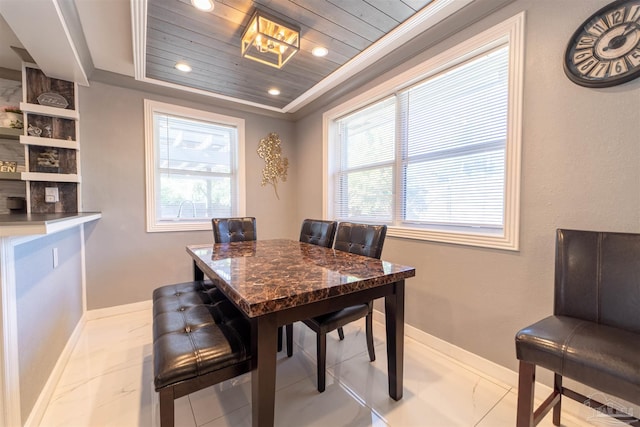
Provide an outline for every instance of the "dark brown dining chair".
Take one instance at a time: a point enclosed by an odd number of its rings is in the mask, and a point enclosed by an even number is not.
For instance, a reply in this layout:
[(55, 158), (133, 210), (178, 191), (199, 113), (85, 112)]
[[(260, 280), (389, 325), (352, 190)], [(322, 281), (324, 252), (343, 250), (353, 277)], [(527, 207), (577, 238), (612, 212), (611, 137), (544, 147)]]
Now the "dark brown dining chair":
[[(517, 357), (519, 361), (519, 379), (516, 427), (535, 427), (551, 409), (553, 425), (560, 426), (562, 396), (569, 397), (598, 411), (594, 413), (610, 414), (623, 425), (640, 426), (637, 414), (633, 414), (633, 410), (616, 401), (615, 397), (640, 405), (640, 312), (638, 308), (640, 297), (640, 234), (559, 229), (556, 233), (556, 246), (554, 304), (553, 314), (519, 331), (515, 339)], [(536, 367), (541, 367), (554, 372), (553, 391), (537, 409), (534, 405), (535, 377)], [(599, 393), (586, 396), (563, 385), (563, 378), (567, 378), (607, 394), (606, 400), (602, 403), (594, 399)]]
[[(254, 217), (239, 217), (237, 218), (212, 218), (212, 225), (215, 243), (228, 243), (238, 241), (252, 241), (256, 240), (256, 222)], [(210, 288), (210, 297), (217, 300), (222, 299), (227, 299), (221, 291), (211, 282), (207, 280), (203, 285)], [(199, 270), (194, 263), (194, 271)]]
[[(242, 241), (253, 241), (257, 240), (256, 222), (255, 217), (235, 217), (233, 218), (213, 218), (212, 221), (214, 240), (217, 243), (226, 243)], [(282, 351), (282, 327), (278, 327), (278, 351)]]
[(337, 222), (333, 221), (309, 219), (302, 220), (303, 221), (300, 233), (299, 241), (324, 247), (331, 248), (335, 237)]
[(212, 220), (214, 239), (216, 243), (226, 243), (240, 241), (253, 241), (257, 239), (256, 226), (256, 221), (254, 217), (238, 217), (234, 218), (213, 218)]
[[(338, 311), (307, 319), (302, 321), (317, 334), (317, 388), (319, 392), (325, 391), (326, 375), (326, 334), (338, 328), (339, 340), (345, 339), (342, 327), (354, 321), (366, 316), (366, 339), (370, 361), (375, 361), (375, 354), (373, 342), (373, 333), (372, 329), (373, 321), (372, 311), (373, 301), (348, 307)], [(378, 225), (360, 224), (348, 222), (342, 222), (338, 225), (334, 247), (337, 250), (379, 259), (381, 255), (386, 234), (387, 225)]]
[[(337, 222), (324, 220), (304, 219), (302, 225), (299, 240), (301, 242), (308, 243), (328, 248), (332, 247), (336, 231)], [(293, 353), (293, 325), (289, 323), (286, 327), (287, 345), (287, 354), (290, 358)]]

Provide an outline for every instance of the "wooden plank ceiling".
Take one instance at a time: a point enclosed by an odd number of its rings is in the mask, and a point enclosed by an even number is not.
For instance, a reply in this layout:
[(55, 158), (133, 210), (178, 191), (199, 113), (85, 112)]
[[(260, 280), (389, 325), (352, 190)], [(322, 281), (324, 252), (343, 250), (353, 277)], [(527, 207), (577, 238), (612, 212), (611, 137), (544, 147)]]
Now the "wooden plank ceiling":
[[(278, 108), (284, 107), (431, 2), (430, 0), (215, 0), (215, 9), (209, 13), (194, 9), (189, 0), (147, 0), (146, 77)], [(301, 30), (300, 50), (281, 70), (241, 57), (240, 40), (243, 31), (256, 8), (299, 26)], [(323, 58), (314, 57), (310, 51), (317, 46), (327, 47), (329, 54)], [(188, 62), (193, 70), (189, 73), (180, 72), (173, 67), (180, 61)], [(282, 93), (275, 97), (266, 93), (272, 87), (278, 88)]]

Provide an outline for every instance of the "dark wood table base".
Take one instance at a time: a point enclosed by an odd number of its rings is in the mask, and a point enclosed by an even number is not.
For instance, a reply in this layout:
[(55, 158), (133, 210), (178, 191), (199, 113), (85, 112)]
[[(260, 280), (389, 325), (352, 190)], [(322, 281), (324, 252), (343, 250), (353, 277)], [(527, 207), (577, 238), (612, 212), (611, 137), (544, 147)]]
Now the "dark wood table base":
[(194, 259), (194, 276), (197, 281), (205, 276), (212, 279), (220, 290), (252, 321), (252, 426), (257, 427), (270, 427), (274, 426), (278, 328), (295, 322), (380, 298), (385, 298), (385, 319), (387, 348), (389, 396), (395, 400), (403, 398), (405, 278), (415, 276), (414, 268), (298, 242), (282, 240), (239, 242), (209, 246), (190, 246), (186, 250)]

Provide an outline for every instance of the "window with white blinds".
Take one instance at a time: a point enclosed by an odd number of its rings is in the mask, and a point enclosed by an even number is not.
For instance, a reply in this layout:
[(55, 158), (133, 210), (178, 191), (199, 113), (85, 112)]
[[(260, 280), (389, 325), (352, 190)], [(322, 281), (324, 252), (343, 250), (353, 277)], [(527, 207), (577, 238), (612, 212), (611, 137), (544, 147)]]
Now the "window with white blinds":
[(473, 59), (400, 93), (398, 97), (399, 119), (404, 128), (399, 134), (402, 173), (399, 182), (403, 196), (398, 207), (398, 220), (418, 225), (444, 225), (486, 228), (502, 228), (504, 212), (504, 174), (508, 100), (508, 47), (503, 47), (498, 50)]
[(395, 98), (389, 98), (337, 121), (339, 150), (337, 151), (341, 166), (335, 176), (336, 181), (335, 185), (336, 191), (335, 217), (342, 219), (390, 222), (393, 218), (394, 195), (395, 146), (394, 142), (396, 130), (395, 115)]
[(389, 94), (358, 109), (337, 108), (325, 114), (328, 138), (327, 217), (345, 221), (385, 223), (389, 226), (388, 235), (510, 249), (517, 249), (519, 166), (519, 114), (521, 90), (521, 66), (517, 60), (521, 54), (514, 42), (515, 35), (512, 28), (509, 35), (500, 34), (493, 40), (469, 44), (469, 50), (455, 49), (457, 56), (444, 54), (424, 66), (418, 67), (423, 78), (407, 72), (406, 79), (384, 84), (368, 93)]
[(145, 105), (148, 132), (147, 139), (147, 199), (148, 231), (198, 230), (211, 228), (211, 217), (240, 216), (242, 194), (240, 174), (241, 141), (243, 120), (146, 100)]

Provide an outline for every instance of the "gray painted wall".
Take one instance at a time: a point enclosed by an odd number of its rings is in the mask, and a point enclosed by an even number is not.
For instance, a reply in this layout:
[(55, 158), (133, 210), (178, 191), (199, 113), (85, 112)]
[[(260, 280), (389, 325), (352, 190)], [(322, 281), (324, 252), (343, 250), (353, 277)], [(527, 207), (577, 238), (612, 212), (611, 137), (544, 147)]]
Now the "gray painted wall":
[(296, 133), (299, 144), (296, 162), (299, 166), (298, 218), (322, 215), (322, 112), (387, 79), (522, 11), (526, 11), (526, 34), (521, 203), (521, 249), (517, 252), (486, 249), (387, 237), (383, 259), (417, 267), (417, 276), (407, 281), (406, 320), (410, 325), (508, 368), (517, 370), (513, 337), (520, 328), (552, 313), (555, 228), (567, 228), (640, 232), (640, 79), (620, 86), (604, 89), (589, 89), (575, 85), (564, 76), (562, 59), (568, 40), (581, 22), (610, 0), (520, 0), (487, 17), (354, 92), (296, 122)]
[[(71, 335), (82, 315), (81, 238), (80, 229), (77, 227), (15, 246), (15, 255), (18, 337), (19, 374), (20, 382), (21, 418), (25, 422)], [(54, 270), (52, 253), (53, 247), (58, 249), (58, 266)]]
[[(147, 98), (169, 103), (244, 118), (246, 134), (246, 159), (247, 215), (256, 217), (258, 238), (296, 237), (299, 232), (299, 223), (296, 218), (296, 177), (298, 166), (294, 160), (297, 156), (297, 144), (294, 138), (294, 125), (289, 121), (174, 99), (96, 82), (92, 82), (90, 87), (80, 87), (80, 113), (83, 211), (102, 211), (103, 218), (86, 226), (87, 306), (89, 310), (149, 300), (153, 289), (161, 285), (190, 280), (192, 276), (192, 265), (184, 247), (188, 244), (213, 242), (212, 231), (147, 233), (145, 225), (145, 173), (143, 99)], [(261, 173), (265, 162), (255, 153), (261, 139), (270, 132), (278, 132), (282, 141), (283, 155), (290, 159), (289, 179), (277, 188), (281, 199), (277, 200), (271, 187), (261, 187)]]
[[(516, 370), (513, 338), (516, 330), (552, 312), (554, 230), (559, 227), (640, 232), (640, 79), (609, 89), (587, 89), (571, 83), (562, 72), (562, 59), (568, 39), (585, 18), (610, 1), (606, 0), (518, 0), (427, 50), (412, 47), (417, 53), (412, 59), (343, 98), (292, 123), (278, 119), (172, 99), (96, 82), (80, 90), (84, 211), (101, 210), (104, 218), (87, 226), (87, 277), (88, 309), (94, 309), (148, 300), (154, 287), (191, 278), (191, 265), (184, 251), (185, 244), (211, 242), (211, 232), (146, 233), (144, 221), (144, 150), (142, 101), (144, 97), (246, 118), (247, 130), (247, 214), (257, 216), (259, 238), (296, 237), (302, 218), (322, 216), (322, 112), (391, 77), (522, 11), (526, 11), (526, 31), (521, 204), (521, 247), (518, 253), (388, 237), (383, 257), (388, 260), (418, 267), (417, 277), (408, 281), (406, 318), (409, 324), (449, 342), (509, 368)], [(260, 174), (263, 164), (255, 152), (259, 139), (272, 130), (280, 133), (291, 167), (289, 181), (281, 186), (281, 201), (276, 200), (271, 189), (260, 187)]]

